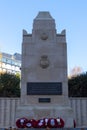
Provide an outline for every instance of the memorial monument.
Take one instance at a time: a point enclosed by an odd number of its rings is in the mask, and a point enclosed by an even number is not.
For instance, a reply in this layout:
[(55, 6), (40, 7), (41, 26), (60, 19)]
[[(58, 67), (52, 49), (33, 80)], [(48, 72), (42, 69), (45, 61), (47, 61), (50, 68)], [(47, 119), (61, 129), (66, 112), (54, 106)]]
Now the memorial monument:
[(22, 58), (21, 79), (21, 103), (16, 112), (16, 119), (23, 117), (27, 117), (29, 119), (53, 118), (61, 117), (64, 121), (65, 122), (65, 126), (63, 127), (69, 127), (67, 128), (73, 127), (73, 118), (74, 120), (73, 112), (69, 105), (68, 92), (67, 68), (67, 53), (66, 36), (66, 32), (64, 29), (61, 33), (57, 33), (56, 28), (55, 21), (52, 17), (49, 12), (39, 12), (35, 19), (34, 20), (33, 25), (32, 34), (27, 33), (27, 31), (23, 30), (22, 54)]

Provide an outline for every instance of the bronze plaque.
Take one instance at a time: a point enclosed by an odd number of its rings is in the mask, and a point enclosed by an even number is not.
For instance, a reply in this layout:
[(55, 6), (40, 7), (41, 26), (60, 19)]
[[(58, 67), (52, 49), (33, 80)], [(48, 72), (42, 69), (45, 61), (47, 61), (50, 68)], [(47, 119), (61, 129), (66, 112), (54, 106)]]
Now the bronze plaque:
[(62, 83), (60, 82), (28, 82), (27, 85), (27, 95), (62, 95)]
[(51, 99), (49, 98), (40, 98), (38, 99), (39, 103), (50, 103), (51, 101)]

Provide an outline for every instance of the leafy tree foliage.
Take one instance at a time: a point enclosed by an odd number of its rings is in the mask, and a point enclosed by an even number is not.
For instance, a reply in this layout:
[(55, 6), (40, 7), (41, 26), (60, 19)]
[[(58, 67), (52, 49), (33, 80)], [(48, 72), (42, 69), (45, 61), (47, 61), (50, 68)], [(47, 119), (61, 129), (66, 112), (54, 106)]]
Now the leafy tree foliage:
[(19, 97), (20, 95), (20, 79), (19, 75), (16, 75), (8, 73), (3, 73), (5, 74), (1, 74), (0, 77), (0, 97)]
[(79, 75), (75, 76), (77, 77), (72, 77), (72, 78), (68, 80), (69, 92), (69, 97), (87, 97), (87, 73)]

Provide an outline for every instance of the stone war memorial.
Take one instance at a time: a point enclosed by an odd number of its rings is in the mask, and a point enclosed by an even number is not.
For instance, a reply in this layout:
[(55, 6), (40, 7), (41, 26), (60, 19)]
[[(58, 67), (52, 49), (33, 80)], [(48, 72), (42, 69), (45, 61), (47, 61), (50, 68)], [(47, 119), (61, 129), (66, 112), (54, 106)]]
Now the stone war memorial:
[(33, 127), (32, 124), (33, 124), (35, 128), (43, 128), (47, 126), (53, 128), (73, 128), (74, 126), (74, 115), (72, 110), (70, 106), (69, 107), (68, 90), (67, 67), (67, 54), (66, 35), (66, 31), (64, 30), (59, 34), (57, 33), (56, 28), (55, 21), (49, 12), (39, 12), (35, 19), (34, 18), (33, 25), (32, 34), (27, 33), (27, 31), (23, 30), (22, 54), (21, 84), (21, 103), (19, 107), (17, 108), (16, 113), (15, 122), (16, 120), (16, 125), (19, 125), (19, 127), (25, 128), (24, 124), (28, 128)]

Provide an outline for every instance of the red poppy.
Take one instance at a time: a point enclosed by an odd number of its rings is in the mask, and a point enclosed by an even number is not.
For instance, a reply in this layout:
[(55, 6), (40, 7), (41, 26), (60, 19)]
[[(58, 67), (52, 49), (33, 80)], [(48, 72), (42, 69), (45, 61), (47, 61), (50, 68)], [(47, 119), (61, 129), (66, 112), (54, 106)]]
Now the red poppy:
[(24, 117), (19, 119), (16, 121), (16, 126), (19, 128), (26, 128), (26, 124), (28, 121), (28, 119)]

